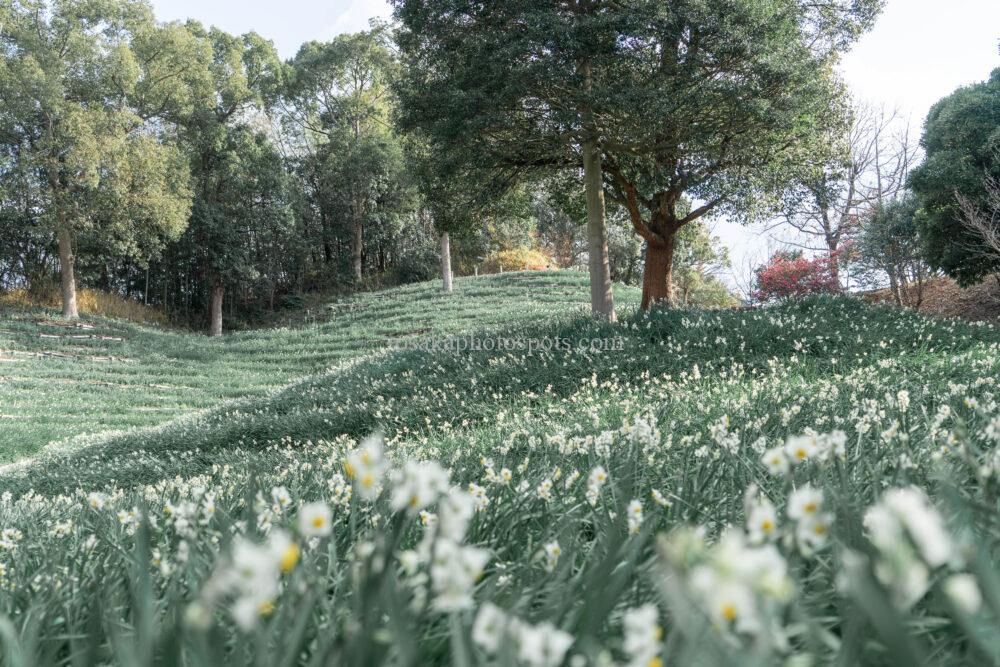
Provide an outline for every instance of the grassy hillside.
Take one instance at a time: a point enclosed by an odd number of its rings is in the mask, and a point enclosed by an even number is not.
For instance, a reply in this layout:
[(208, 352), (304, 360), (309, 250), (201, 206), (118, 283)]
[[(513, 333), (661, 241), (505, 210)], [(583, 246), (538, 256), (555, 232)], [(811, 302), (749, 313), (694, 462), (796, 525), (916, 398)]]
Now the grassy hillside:
[[(992, 664), (1000, 662), (997, 475), (1000, 464), (1000, 332), (993, 326), (932, 319), (843, 299), (822, 299), (755, 311), (633, 313), (614, 325), (593, 322), (575, 306), (585, 294), (578, 276), (496, 276), (458, 285), (464, 294), (444, 303), (423, 285), (367, 303), (385, 305), (363, 331), (413, 331), (421, 293), (434, 305), (459, 309), (433, 326), (459, 331), (461, 309), (483, 313), (473, 322), (476, 340), (560, 341), (558, 350), (393, 351), (355, 357), (268, 395), (251, 396), (159, 427), (98, 439), (80, 450), (47, 452), (37, 462), (2, 474), (4, 535), (0, 606), (27, 662), (70, 662), (86, 656), (126, 662), (136, 655), (197, 664), (565, 664), (573, 655), (587, 664), (690, 664)], [(514, 302), (525, 284), (536, 291)]]
[[(261, 397), (296, 379), (414, 337), (456, 332), (499, 323), (527, 322), (551, 315), (581, 311), (590, 299), (585, 276), (576, 273), (537, 273), (458, 279), (454, 298), (443, 297), (436, 282), (354, 297), (328, 305), (317, 324), (296, 328), (234, 334), (219, 340), (182, 332), (173, 332), (103, 319), (85, 318), (80, 326), (68, 327), (48, 311), (0, 310), (0, 463), (32, 454), (50, 442), (76, 436), (152, 426), (235, 398)], [(625, 305), (636, 300), (632, 290), (621, 289), (618, 296)]]

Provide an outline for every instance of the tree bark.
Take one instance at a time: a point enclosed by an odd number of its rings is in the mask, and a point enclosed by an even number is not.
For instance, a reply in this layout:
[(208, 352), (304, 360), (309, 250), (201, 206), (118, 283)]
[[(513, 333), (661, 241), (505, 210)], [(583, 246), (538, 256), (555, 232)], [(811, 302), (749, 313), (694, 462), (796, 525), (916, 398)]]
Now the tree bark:
[(643, 276), (643, 289), (641, 306), (644, 311), (658, 305), (671, 305), (673, 297), (672, 266), (675, 244), (675, 234), (664, 235), (666, 242), (662, 244), (647, 242), (645, 253), (645, 264)]
[(839, 292), (841, 288), (840, 273), (839, 243), (832, 241), (828, 241), (828, 262), (832, 281)]
[(60, 260), (61, 292), (63, 304), (63, 319), (79, 319), (76, 294), (75, 275), (74, 271), (75, 257), (73, 253), (73, 243), (71, 231), (64, 228), (58, 231), (58, 240)]
[(903, 300), (896, 274), (895, 267), (890, 265), (888, 266), (886, 271), (888, 275), (890, 283), (890, 290), (898, 307), (903, 307)]
[(351, 250), (352, 256), (354, 277), (358, 282), (363, 278), (363, 230), (361, 220), (356, 217), (352, 224)]
[[(583, 162), (586, 200), (588, 245), (589, 257), (588, 265), (591, 291), (591, 304), (593, 316), (614, 323), (616, 319), (607, 244), (606, 213), (601, 149), (598, 144), (593, 114), (589, 109), (584, 109), (583, 114), (585, 131), (588, 135), (581, 145)], [(584, 88), (589, 91), (592, 85), (590, 63), (585, 61), (581, 64), (580, 71), (584, 78)]]
[(213, 284), (211, 295), (210, 314), (210, 335), (214, 337), (222, 336), (223, 330), (223, 309), (224, 287), (220, 279), (216, 279)]
[(605, 215), (606, 211), (603, 184), (603, 174), (600, 149), (595, 141), (585, 141), (582, 147), (583, 155), (586, 198), (589, 260), (588, 264), (590, 281), (592, 314), (597, 317), (614, 323), (616, 319), (608, 253)]
[(449, 294), (453, 292), (453, 280), (450, 251), (450, 237), (448, 232), (443, 232), (440, 239), (441, 247), (441, 262), (443, 282), (443, 292)]

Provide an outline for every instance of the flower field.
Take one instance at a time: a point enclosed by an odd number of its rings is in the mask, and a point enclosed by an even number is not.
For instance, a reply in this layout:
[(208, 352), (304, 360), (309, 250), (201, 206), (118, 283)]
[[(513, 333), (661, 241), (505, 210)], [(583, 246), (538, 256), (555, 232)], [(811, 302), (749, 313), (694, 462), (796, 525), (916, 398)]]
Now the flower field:
[[(826, 298), (743, 312), (663, 311), (602, 325), (577, 312), (570, 294), (585, 288), (576, 277), (556, 273), (531, 284), (532, 294), (563, 293), (516, 307), (501, 299), (477, 306), (494, 314), (478, 323), (458, 317), (432, 325), (435, 333), (466, 331), (510, 339), (619, 340), (615, 349), (452, 351), (399, 350), (340, 356), (335, 366), (290, 384), (142, 429), (46, 449), (32, 462), (9, 469), (0, 478), (0, 640), (3, 664), (514, 665), (983, 665), (1000, 663), (1000, 498), (1000, 330)], [(405, 297), (380, 311), (378, 329), (409, 317)], [(521, 289), (518, 275), (479, 279), (483, 289)], [(318, 337), (336, 332), (328, 322), (316, 326)], [(459, 282), (455, 310), (467, 307)]]

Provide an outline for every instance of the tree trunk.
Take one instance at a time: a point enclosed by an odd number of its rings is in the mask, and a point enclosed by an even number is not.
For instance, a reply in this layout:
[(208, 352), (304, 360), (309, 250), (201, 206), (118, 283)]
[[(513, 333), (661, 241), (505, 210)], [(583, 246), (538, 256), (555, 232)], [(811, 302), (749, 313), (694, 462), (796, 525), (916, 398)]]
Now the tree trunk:
[(79, 319), (76, 295), (76, 290), (74, 269), (75, 259), (73, 252), (71, 232), (67, 229), (61, 229), (58, 233), (58, 240), (60, 260), (61, 290), (63, 305), (63, 318), (68, 319)]
[(673, 296), (672, 269), (675, 241), (674, 233), (665, 236), (666, 244), (647, 243), (645, 254), (645, 264), (643, 276), (643, 289), (641, 306), (643, 310), (647, 310), (656, 305), (671, 305)]
[(903, 307), (903, 302), (899, 284), (896, 276), (895, 267), (891, 266), (888, 266), (886, 271), (888, 275), (890, 283), (890, 290), (898, 307)]
[[(593, 113), (588, 109), (583, 109), (584, 129), (588, 135), (581, 145), (583, 162), (586, 200), (589, 261), (588, 265), (590, 281), (592, 314), (598, 318), (612, 322), (616, 321), (607, 243), (605, 196), (604, 191), (602, 155), (597, 139)], [(585, 61), (581, 64), (580, 71), (584, 78), (584, 87), (588, 92), (592, 86), (590, 62)]]
[(603, 170), (600, 149), (595, 141), (587, 141), (582, 145), (586, 197), (589, 261), (588, 265), (590, 278), (592, 314), (597, 317), (613, 323), (616, 319), (608, 253), (605, 215), (606, 211), (603, 184)]
[(829, 268), (832, 281), (839, 292), (841, 289), (839, 252), (838, 245), (834, 242), (829, 242), (828, 247), (829, 252), (828, 255)]
[(443, 281), (443, 292), (450, 294), (453, 290), (453, 281), (450, 251), (450, 237), (448, 231), (441, 234), (440, 244), (441, 242), (441, 262)]
[(211, 295), (210, 314), (210, 335), (214, 337), (222, 336), (223, 328), (223, 307), (224, 287), (221, 280), (216, 279), (213, 284)]
[(351, 248), (354, 276), (357, 281), (361, 280), (363, 276), (363, 230), (361, 220), (357, 218), (353, 222), (352, 227)]

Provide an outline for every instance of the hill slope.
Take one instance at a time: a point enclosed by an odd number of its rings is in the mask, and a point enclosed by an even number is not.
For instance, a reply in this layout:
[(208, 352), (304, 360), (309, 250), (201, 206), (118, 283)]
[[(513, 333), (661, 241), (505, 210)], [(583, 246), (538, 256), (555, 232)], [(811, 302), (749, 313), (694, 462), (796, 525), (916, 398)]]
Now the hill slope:
[[(589, 296), (585, 275), (570, 273), (534, 273), (458, 279), (453, 297), (441, 295), (438, 283), (425, 283), (384, 292), (364, 294), (329, 305), (322, 322), (306, 327), (234, 334), (221, 339), (143, 327), (108, 320), (87, 318), (79, 326), (68, 326), (42, 311), (12, 311), (0, 314), (0, 463), (32, 454), (48, 443), (70, 437), (152, 426), (237, 398), (264, 396), (296, 378), (302, 377), (414, 337), (451, 333), (504, 322), (532, 321), (550, 315), (585, 310)], [(618, 300), (624, 304), (636, 301), (633, 289), (619, 289)]]
[[(995, 477), (1000, 467), (1000, 332), (994, 326), (933, 319), (844, 298), (825, 298), (754, 311), (633, 313), (617, 324), (599, 323), (551, 296), (481, 321), (467, 340), (503, 342), (489, 350), (395, 350), (359, 356), (266, 395), (243, 399), (149, 429), (97, 439), (85, 448), (46, 452), (36, 461), (1, 474), (0, 612), (26, 663), (127, 662), (149, 655), (167, 664), (261, 664), (570, 664), (565, 652), (590, 664), (651, 664), (665, 650), (671, 665), (788, 665), (807, 653), (818, 664), (925, 664), (993, 664), (1000, 648)], [(476, 286), (545, 279), (557, 290), (580, 290), (578, 277), (560, 276), (490, 278)], [(959, 607), (936, 603), (954, 587), (966, 591)]]

